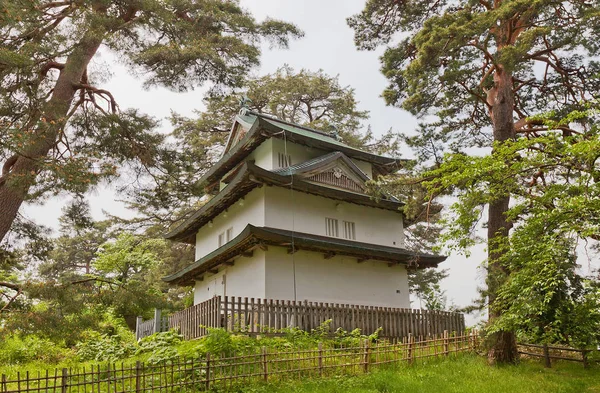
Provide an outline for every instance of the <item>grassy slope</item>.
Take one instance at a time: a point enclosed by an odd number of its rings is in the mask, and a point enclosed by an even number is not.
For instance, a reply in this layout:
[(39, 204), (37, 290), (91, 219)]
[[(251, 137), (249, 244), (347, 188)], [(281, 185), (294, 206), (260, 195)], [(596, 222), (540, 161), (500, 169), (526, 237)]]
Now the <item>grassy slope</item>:
[(251, 393), (259, 392), (280, 393), (294, 392), (301, 393), (373, 393), (378, 392), (443, 393), (447, 392), (474, 393), (530, 393), (554, 392), (567, 393), (600, 392), (600, 371), (597, 365), (587, 370), (578, 363), (558, 363), (551, 369), (545, 369), (540, 362), (524, 361), (517, 366), (489, 367), (484, 358), (472, 356), (462, 356), (458, 358), (438, 361), (423, 362), (412, 367), (407, 366), (390, 370), (376, 371), (366, 376), (352, 377), (343, 377), (306, 381), (301, 383), (293, 382), (271, 386), (249, 387), (240, 391)]

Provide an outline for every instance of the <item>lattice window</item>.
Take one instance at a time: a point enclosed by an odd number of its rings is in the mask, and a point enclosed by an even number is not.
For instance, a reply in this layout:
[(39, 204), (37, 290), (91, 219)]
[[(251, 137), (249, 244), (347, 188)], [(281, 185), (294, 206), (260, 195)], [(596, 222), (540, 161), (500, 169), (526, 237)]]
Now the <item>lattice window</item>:
[(218, 246), (220, 247), (224, 245), (225, 243), (225, 232), (223, 232), (218, 235)]
[(326, 235), (332, 237), (339, 237), (339, 235), (338, 220), (333, 218), (327, 218), (325, 219), (326, 223)]
[(279, 168), (285, 168), (290, 166), (291, 164), (291, 155), (287, 155), (283, 153), (278, 153), (278, 162)]
[(347, 239), (352, 240), (356, 240), (355, 225), (355, 223), (353, 222), (344, 221), (344, 237)]
[(228, 242), (232, 240), (233, 236), (233, 227), (231, 227), (227, 229), (226, 234), (226, 241)]

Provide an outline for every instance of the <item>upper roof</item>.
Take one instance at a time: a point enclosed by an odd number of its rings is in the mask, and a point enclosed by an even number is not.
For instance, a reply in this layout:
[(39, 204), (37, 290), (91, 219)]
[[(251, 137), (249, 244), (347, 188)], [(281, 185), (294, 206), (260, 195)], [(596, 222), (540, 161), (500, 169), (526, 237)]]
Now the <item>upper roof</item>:
[(223, 155), (219, 161), (203, 175), (198, 182), (210, 188), (216, 187), (217, 183), (223, 176), (237, 165), (257, 147), (268, 138), (275, 137), (291, 142), (328, 151), (338, 151), (343, 153), (348, 157), (368, 162), (372, 164), (375, 174), (385, 175), (393, 172), (401, 168), (402, 159), (387, 157), (360, 150), (347, 145), (328, 133), (280, 120), (268, 115), (257, 113), (243, 108), (235, 118), (233, 127)]
[[(402, 264), (418, 268), (435, 267), (447, 257), (428, 254), (417, 253), (402, 248), (379, 245), (292, 231), (288, 230), (265, 227), (258, 227), (248, 224), (242, 232), (228, 243), (201, 258), (185, 268), (169, 276), (163, 278), (165, 282), (187, 285), (191, 284), (196, 277), (258, 246), (264, 248), (269, 245), (287, 247), (293, 252), (300, 250), (323, 252), (328, 258), (335, 255), (339, 255), (357, 258), (363, 261), (370, 260), (383, 261), (392, 264)], [(325, 257), (323, 263), (328, 263)]]

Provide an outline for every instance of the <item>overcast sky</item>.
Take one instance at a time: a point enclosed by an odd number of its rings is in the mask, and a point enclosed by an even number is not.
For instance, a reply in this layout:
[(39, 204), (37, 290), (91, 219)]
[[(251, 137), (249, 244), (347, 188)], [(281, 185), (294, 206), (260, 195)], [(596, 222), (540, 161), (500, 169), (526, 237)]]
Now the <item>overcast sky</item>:
[[(258, 20), (270, 17), (296, 23), (305, 33), (305, 38), (292, 42), (289, 50), (270, 50), (266, 46), (263, 54), (261, 67), (254, 72), (261, 74), (271, 73), (286, 63), (297, 70), (304, 68), (311, 70), (323, 69), (329, 75), (339, 75), (341, 84), (354, 87), (359, 104), (359, 108), (370, 112), (369, 123), (376, 134), (381, 134), (390, 128), (405, 133), (414, 132), (418, 120), (401, 109), (387, 107), (380, 95), (386, 85), (386, 80), (379, 71), (380, 67), (379, 58), (383, 50), (372, 52), (358, 52), (354, 46), (352, 30), (346, 24), (346, 18), (360, 11), (364, 5), (364, 0), (241, 0), (242, 5), (253, 13)], [(137, 108), (158, 118), (166, 118), (171, 110), (190, 115), (194, 109), (202, 109), (202, 99), (205, 86), (188, 93), (175, 93), (162, 89), (143, 90), (139, 79), (130, 76), (125, 68), (117, 63), (109, 53), (103, 52), (94, 61), (94, 66), (103, 70), (110, 64), (113, 75), (102, 87), (111, 91), (122, 109), (132, 107)], [(449, 302), (461, 306), (469, 305), (472, 299), (477, 296), (476, 288), (483, 283), (483, 275), (478, 268), (485, 258), (484, 249), (480, 247), (474, 250), (470, 258), (452, 255), (442, 265), (450, 270), (450, 277), (442, 283)], [(27, 206), (26, 214), (40, 223), (57, 228), (57, 219), (66, 197), (57, 197), (40, 206)], [(103, 217), (103, 210), (122, 216), (130, 215), (122, 205), (114, 201), (114, 195), (109, 188), (103, 188), (91, 195), (93, 214), (98, 220)], [(165, 131), (168, 131), (169, 122), (164, 122)], [(473, 322), (475, 317), (468, 317), (468, 322)]]

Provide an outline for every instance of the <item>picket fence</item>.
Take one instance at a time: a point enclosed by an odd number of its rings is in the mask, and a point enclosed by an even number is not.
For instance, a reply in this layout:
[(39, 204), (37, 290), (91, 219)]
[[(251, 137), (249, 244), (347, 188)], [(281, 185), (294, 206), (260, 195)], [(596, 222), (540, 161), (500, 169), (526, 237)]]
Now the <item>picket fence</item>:
[(177, 328), (185, 339), (193, 339), (207, 335), (207, 328), (223, 328), (228, 331), (249, 334), (266, 334), (276, 332), (286, 328), (293, 327), (306, 331), (318, 328), (324, 321), (331, 320), (329, 327), (332, 333), (339, 328), (349, 331), (359, 328), (363, 334), (369, 334), (381, 328), (380, 337), (393, 338), (406, 337), (410, 334), (417, 336), (428, 336), (439, 335), (446, 331), (461, 333), (465, 328), (464, 314), (441, 311), (384, 307), (365, 306), (302, 301), (303, 302), (235, 297), (216, 297), (169, 316), (169, 328)]

